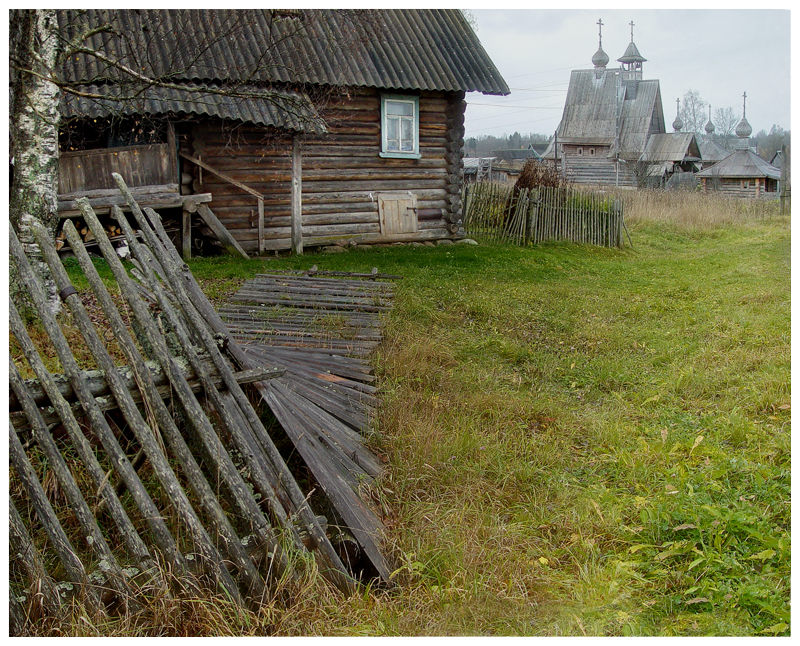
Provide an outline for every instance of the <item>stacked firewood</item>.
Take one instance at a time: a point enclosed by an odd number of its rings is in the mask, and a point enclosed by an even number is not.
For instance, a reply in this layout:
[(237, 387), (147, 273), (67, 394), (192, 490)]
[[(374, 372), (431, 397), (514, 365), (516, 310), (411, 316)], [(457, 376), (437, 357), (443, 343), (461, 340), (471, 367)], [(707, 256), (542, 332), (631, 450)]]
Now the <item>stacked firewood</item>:
[[(84, 222), (79, 220), (74, 222), (79, 233), (84, 242), (91, 242), (95, 240), (95, 236)], [(122, 235), (122, 230), (117, 224), (107, 223), (103, 226), (107, 236), (113, 240), (114, 237)], [(56, 248), (60, 249), (64, 246), (66, 239), (66, 233), (62, 226), (56, 237)]]
[[(75, 219), (73, 221), (79, 234), (85, 243), (90, 243), (95, 241), (95, 236), (82, 219)], [(117, 223), (107, 222), (103, 225), (107, 236), (113, 242), (123, 235), (122, 229)], [(56, 236), (55, 246), (56, 250), (60, 250), (66, 245), (66, 232), (62, 226)]]

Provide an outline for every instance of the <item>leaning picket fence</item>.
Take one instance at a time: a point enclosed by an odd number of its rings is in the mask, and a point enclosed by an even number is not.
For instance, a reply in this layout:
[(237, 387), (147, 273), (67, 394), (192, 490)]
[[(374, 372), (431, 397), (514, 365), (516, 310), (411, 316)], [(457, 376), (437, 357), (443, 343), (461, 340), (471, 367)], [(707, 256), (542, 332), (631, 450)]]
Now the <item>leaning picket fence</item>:
[(559, 240), (610, 247), (621, 247), (624, 224), (622, 202), (612, 194), (599, 191), (580, 191), (573, 188), (538, 187), (515, 192), (511, 186), (493, 182), (481, 182), (467, 185), (464, 197), (464, 228), (467, 235), (483, 242), (516, 244), (521, 246)]

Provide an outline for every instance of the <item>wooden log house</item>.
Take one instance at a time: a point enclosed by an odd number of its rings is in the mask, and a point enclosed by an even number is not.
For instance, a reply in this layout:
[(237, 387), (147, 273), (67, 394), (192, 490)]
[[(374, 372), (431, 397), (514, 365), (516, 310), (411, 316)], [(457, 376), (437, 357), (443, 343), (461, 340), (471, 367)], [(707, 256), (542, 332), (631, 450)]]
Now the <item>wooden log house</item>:
[[(509, 89), (459, 10), (260, 10), (212, 11), (95, 10), (59, 12), (63, 32), (72, 37), (107, 24), (115, 28), (88, 36), (88, 48), (102, 51), (103, 57), (81, 54), (67, 58), (64, 78), (81, 92), (65, 93), (61, 167), (62, 214), (73, 215), (75, 197), (87, 194), (101, 210), (111, 198), (110, 171), (119, 171), (144, 205), (177, 210), (185, 256), (200, 225), (247, 254), (334, 244), (435, 240), (463, 236), (461, 201), (465, 92), (505, 95)], [(157, 81), (143, 84), (130, 69)]]
[(757, 155), (750, 145), (751, 126), (746, 118), (746, 91), (743, 95), (743, 115), (735, 130), (738, 139), (733, 152), (712, 166), (701, 171), (697, 174), (703, 192), (715, 191), (735, 197), (753, 199), (778, 199), (779, 181), (781, 177), (781, 171)]

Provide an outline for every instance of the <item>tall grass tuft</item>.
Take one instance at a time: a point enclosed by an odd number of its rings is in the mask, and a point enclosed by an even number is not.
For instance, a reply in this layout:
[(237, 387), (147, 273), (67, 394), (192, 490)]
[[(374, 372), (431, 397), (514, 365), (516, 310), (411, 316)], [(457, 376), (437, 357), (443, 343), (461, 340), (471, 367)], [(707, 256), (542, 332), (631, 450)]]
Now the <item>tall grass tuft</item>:
[(718, 226), (749, 222), (780, 214), (780, 207), (777, 200), (748, 200), (716, 193), (708, 193), (685, 191), (647, 190), (625, 191), (620, 196), (623, 201), (626, 222), (631, 225), (654, 223), (665, 224), (687, 229), (707, 231)]

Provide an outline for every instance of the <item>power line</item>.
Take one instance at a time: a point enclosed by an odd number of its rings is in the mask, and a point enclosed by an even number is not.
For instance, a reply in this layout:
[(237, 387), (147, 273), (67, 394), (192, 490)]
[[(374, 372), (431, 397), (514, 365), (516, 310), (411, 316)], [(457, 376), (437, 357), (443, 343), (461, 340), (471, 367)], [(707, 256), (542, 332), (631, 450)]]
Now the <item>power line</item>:
[(467, 101), (468, 105), (484, 106), (500, 108), (519, 108), (537, 110), (560, 110), (563, 106), (532, 106), (524, 105), (502, 104), (480, 103)]
[[(527, 120), (504, 124), (505, 127), (510, 128), (526, 124), (534, 124), (541, 121), (544, 121), (544, 119), (525, 119)], [(478, 129), (471, 123), (464, 124), (468, 126), (472, 129), (464, 136), (481, 136), (479, 135), (472, 134), (472, 130)], [(484, 125), (483, 128), (487, 128)]]

